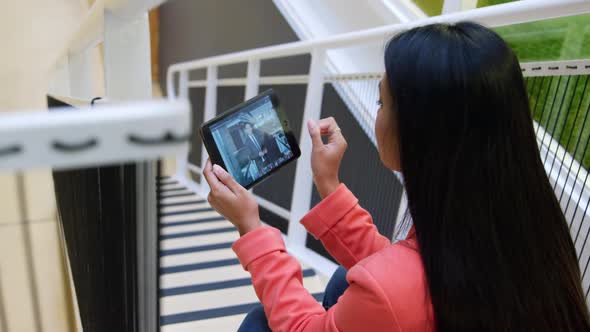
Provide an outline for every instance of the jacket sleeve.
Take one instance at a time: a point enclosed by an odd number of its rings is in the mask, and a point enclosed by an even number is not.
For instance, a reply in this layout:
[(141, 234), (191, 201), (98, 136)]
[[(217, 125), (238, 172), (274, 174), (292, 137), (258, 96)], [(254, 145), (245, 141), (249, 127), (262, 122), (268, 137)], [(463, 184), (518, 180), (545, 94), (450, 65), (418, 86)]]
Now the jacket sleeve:
[(262, 303), (272, 331), (279, 332), (336, 332), (399, 331), (399, 327), (387, 298), (380, 286), (361, 265), (354, 266), (346, 275), (350, 286), (340, 298), (337, 304), (327, 311), (307, 291), (302, 284), (302, 273), (298, 262), (287, 253), (279, 231), (269, 227), (262, 227), (247, 234), (238, 240), (232, 247), (244, 268), (250, 272), (256, 293)]
[(358, 200), (345, 185), (341, 184), (338, 189), (323, 200), (304, 216), (301, 222), (305, 227), (315, 238), (320, 240), (331, 255), (348, 270), (358, 262), (363, 259), (391, 244), (390, 240), (379, 233), (373, 222), (371, 215), (358, 204)]

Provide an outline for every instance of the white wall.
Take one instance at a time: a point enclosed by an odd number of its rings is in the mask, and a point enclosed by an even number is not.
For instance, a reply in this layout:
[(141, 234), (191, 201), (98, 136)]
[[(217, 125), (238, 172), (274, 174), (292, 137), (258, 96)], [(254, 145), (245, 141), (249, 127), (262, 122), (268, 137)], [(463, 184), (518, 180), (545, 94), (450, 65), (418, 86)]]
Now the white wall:
[[(70, 39), (80, 23), (88, 7), (87, 0), (8, 0), (3, 2), (0, 13), (0, 111), (28, 108), (44, 107), (45, 103), (45, 95), (49, 84), (52, 67), (58, 59), (66, 44)], [(97, 79), (93, 85), (98, 95), (100, 92), (100, 74), (98, 52), (92, 52), (89, 56), (91, 61), (96, 64), (96, 70), (93, 74), (97, 75)]]
[[(25, 192), (30, 226), (24, 226), (16, 188), (16, 178), (14, 174), (0, 173), (0, 253), (0, 271), (1, 299), (4, 309), (4, 316), (0, 318), (6, 322), (9, 331), (30, 332), (36, 331), (31, 294), (30, 280), (26, 262), (24, 239), (25, 231), (30, 230), (41, 314), (38, 318), (44, 331), (68, 331), (74, 329), (71, 296), (66, 275), (58, 232), (53, 185), (50, 171), (45, 169), (25, 172)], [(85, 14), (88, 7), (86, 0), (11, 0), (3, 2), (0, 11), (0, 111), (10, 111), (45, 107), (47, 91), (53, 66)], [(92, 64), (91, 85), (97, 96), (102, 94), (102, 73), (98, 51), (88, 53), (88, 61)]]

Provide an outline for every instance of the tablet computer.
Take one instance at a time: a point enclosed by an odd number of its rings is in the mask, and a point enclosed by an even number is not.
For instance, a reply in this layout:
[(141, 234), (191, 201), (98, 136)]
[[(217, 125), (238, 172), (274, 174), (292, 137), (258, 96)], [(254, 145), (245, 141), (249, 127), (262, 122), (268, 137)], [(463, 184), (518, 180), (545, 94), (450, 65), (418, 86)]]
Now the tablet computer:
[(268, 90), (241, 104), (234, 107), (202, 125), (200, 131), (201, 136), (212, 163), (217, 164), (229, 172), (237, 182), (247, 189), (249, 189), (275, 172), (282, 167), (300, 156), (300, 150), (285, 114), (281, 111), (276, 94), (272, 90)]

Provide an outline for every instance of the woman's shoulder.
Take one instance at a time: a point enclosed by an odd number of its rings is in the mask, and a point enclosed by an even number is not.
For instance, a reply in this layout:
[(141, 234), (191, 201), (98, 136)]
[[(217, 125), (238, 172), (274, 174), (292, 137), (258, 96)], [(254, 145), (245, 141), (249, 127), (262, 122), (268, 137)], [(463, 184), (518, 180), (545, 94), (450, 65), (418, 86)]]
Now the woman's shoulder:
[(366, 258), (358, 263), (378, 281), (385, 281), (380, 285), (387, 286), (396, 287), (395, 291), (402, 292), (410, 290), (424, 292), (426, 287), (424, 267), (419, 253), (410, 240), (403, 240), (386, 247), (374, 254)]
[(428, 288), (423, 265), (419, 252), (410, 240), (404, 240), (391, 245), (361, 261), (357, 264), (364, 269), (371, 279), (375, 281), (375, 286), (381, 289), (385, 295), (394, 314), (402, 320), (401, 325), (409, 329), (428, 326), (432, 321), (432, 307), (428, 292)]

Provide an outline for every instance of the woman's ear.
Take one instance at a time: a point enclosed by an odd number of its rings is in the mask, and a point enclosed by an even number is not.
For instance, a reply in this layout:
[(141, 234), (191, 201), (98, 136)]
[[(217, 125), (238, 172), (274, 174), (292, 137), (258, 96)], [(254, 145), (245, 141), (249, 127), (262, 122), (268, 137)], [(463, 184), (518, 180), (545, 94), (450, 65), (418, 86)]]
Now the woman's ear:
[(397, 127), (398, 120), (394, 108), (393, 96), (386, 76), (384, 76), (379, 85), (380, 99), (380, 107), (378, 111), (375, 126), (375, 132), (380, 158), (384, 165), (390, 169), (397, 171), (401, 171), (398, 125)]

